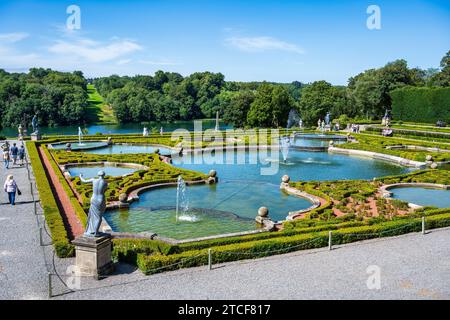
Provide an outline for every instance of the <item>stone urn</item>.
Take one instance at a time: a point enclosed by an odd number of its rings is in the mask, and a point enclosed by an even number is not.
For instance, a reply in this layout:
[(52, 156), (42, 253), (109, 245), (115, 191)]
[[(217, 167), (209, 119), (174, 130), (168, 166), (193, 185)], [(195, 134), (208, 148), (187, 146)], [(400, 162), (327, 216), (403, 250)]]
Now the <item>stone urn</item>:
[(332, 147), (334, 146), (334, 141), (332, 140), (329, 141), (329, 146)]
[(111, 137), (108, 137), (107, 142), (108, 145), (112, 145), (113, 144), (112, 139)]
[(119, 196), (119, 201), (122, 203), (127, 203), (128, 197), (126, 193), (121, 193)]
[(267, 207), (261, 207), (258, 209), (258, 213), (255, 219), (256, 222), (263, 225), (266, 220), (270, 220), (269, 215), (269, 211)]
[(436, 162), (432, 162), (434, 163), (431, 163), (430, 168), (433, 169), (437, 169), (438, 165)]
[(290, 177), (287, 175), (283, 175), (281, 179), (282, 183), (281, 181), (280, 189), (285, 189), (283, 188), (289, 187), (289, 185)]
[(206, 182), (209, 184), (212, 184), (217, 183), (218, 179), (216, 170), (210, 170), (209, 175)]
[(431, 155), (427, 155), (426, 157), (426, 161), (428, 162), (432, 162), (433, 161), (433, 157)]

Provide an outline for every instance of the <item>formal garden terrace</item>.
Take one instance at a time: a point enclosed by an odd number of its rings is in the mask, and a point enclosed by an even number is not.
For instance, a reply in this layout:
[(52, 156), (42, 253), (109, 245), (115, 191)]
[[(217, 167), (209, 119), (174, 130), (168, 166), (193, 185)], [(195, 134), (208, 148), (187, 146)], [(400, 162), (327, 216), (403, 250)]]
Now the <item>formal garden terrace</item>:
[[(388, 197), (382, 188), (389, 185), (422, 183), (445, 186), (450, 185), (450, 174), (444, 165), (449, 162), (448, 143), (423, 139), (382, 137), (371, 132), (331, 134), (309, 130), (281, 130), (268, 131), (255, 129), (249, 131), (183, 132), (142, 135), (131, 134), (115, 135), (85, 135), (85, 142), (108, 144), (89, 150), (67, 150), (67, 143), (77, 144), (76, 136), (46, 136), (40, 141), (27, 142), (43, 208), (57, 254), (61, 257), (73, 257), (74, 247), (71, 242), (81, 231), (74, 224), (85, 225), (93, 186), (81, 183), (78, 174), (92, 175), (105, 165), (115, 169), (122, 168), (130, 171), (107, 173), (108, 188), (106, 194), (108, 209), (104, 216), (103, 230), (114, 235), (114, 260), (135, 264), (146, 274), (177, 268), (207, 264), (209, 248), (216, 263), (324, 246), (328, 245), (329, 231), (333, 232), (333, 243), (344, 243), (376, 237), (393, 235), (421, 230), (422, 218), (426, 217), (427, 228), (450, 226), (450, 208), (447, 202), (412, 201), (404, 195)], [(440, 198), (450, 192), (443, 187)], [(65, 190), (63, 195), (54, 190)], [(95, 152), (108, 148), (107, 152)]]

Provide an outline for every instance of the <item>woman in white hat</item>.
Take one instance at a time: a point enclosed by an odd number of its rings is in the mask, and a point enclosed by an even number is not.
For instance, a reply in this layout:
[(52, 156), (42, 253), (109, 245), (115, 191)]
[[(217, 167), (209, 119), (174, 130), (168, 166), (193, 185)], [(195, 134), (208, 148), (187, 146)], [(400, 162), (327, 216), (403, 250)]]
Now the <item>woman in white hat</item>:
[(9, 202), (11, 205), (15, 205), (15, 198), (16, 192), (18, 192), (20, 196), (21, 193), (12, 175), (8, 175), (6, 180), (4, 184), (4, 191), (8, 194), (8, 198)]

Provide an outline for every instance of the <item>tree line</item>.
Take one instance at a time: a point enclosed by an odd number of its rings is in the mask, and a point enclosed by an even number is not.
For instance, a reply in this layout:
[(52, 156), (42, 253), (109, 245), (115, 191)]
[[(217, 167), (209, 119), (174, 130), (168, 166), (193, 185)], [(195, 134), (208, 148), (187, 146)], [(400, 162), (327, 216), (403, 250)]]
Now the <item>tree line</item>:
[(4, 126), (13, 126), (19, 123), (29, 123), (32, 116), (37, 112), (42, 125), (54, 125), (81, 124), (87, 121), (87, 81), (91, 82), (112, 108), (119, 123), (138, 122), (188, 120), (204, 118), (214, 118), (217, 111), (225, 122), (236, 127), (286, 127), (289, 111), (293, 109), (297, 110), (305, 125), (313, 125), (329, 111), (333, 118), (343, 117), (366, 119), (380, 119), (392, 106), (391, 91), (406, 87), (450, 87), (450, 50), (441, 60), (440, 68), (424, 70), (417, 68), (409, 68), (405, 60), (398, 60), (391, 62), (380, 68), (367, 70), (349, 79), (347, 86), (335, 86), (325, 81), (317, 81), (306, 84), (297, 81), (290, 83), (252, 82), (225, 81), (223, 73), (197, 72), (185, 77), (177, 73), (158, 71), (153, 75), (121, 76), (115, 75), (86, 80), (81, 72), (64, 73), (40, 68), (32, 68), (28, 74), (10, 73), (0, 70), (0, 123)]
[(322, 120), (329, 111), (334, 119), (343, 116), (348, 118), (379, 119), (392, 107), (391, 91), (408, 86), (421, 87), (445, 87), (450, 85), (450, 51), (442, 58), (440, 69), (429, 69), (409, 68), (405, 60), (398, 60), (391, 62), (380, 68), (367, 70), (349, 79), (347, 86), (335, 86), (325, 81), (318, 81), (308, 84), (298, 82), (286, 83), (252, 82), (246, 83), (225, 81), (223, 74), (207, 72), (196, 73), (184, 78), (180, 74), (157, 71), (154, 76), (145, 76), (125, 77), (113, 76), (95, 79), (94, 84), (112, 107), (120, 122), (167, 121), (214, 117), (218, 111), (224, 121), (236, 127), (285, 127), (290, 109), (296, 109), (306, 125), (314, 125), (320, 117)]
[(0, 126), (7, 127), (17, 126), (20, 124), (29, 126), (34, 113), (38, 115), (40, 125), (56, 126), (57, 125), (67, 125), (84, 122), (85, 120), (88, 97), (86, 89), (87, 82), (81, 71), (76, 71), (71, 73), (54, 71), (49, 69), (37, 68), (31, 68), (28, 73), (8, 73), (0, 68)]

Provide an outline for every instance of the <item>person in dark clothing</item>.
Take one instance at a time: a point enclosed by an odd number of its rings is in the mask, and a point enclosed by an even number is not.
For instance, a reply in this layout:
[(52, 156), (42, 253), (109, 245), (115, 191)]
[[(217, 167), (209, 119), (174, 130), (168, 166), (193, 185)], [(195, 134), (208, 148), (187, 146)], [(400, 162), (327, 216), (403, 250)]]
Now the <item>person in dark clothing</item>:
[(10, 153), (13, 163), (14, 166), (16, 164), (19, 151), (18, 146), (17, 148), (16, 143), (13, 143), (13, 145), (10, 150)]
[(22, 166), (24, 165), (25, 153), (25, 148), (23, 144), (22, 144), (20, 148), (19, 149), (18, 153), (20, 162), (21, 167)]

